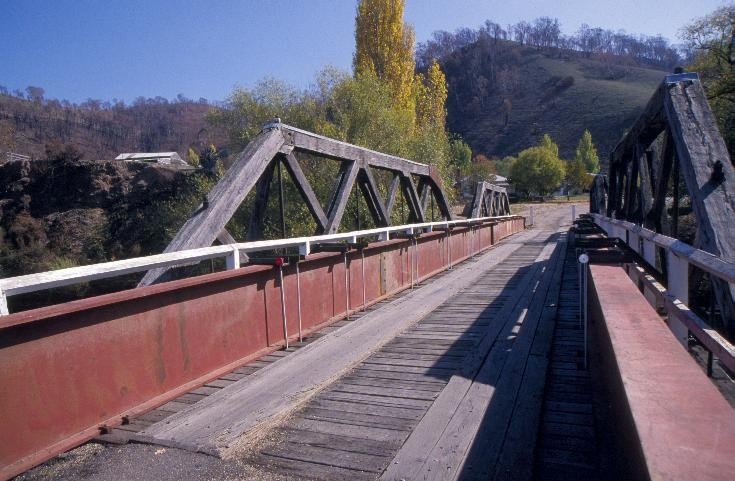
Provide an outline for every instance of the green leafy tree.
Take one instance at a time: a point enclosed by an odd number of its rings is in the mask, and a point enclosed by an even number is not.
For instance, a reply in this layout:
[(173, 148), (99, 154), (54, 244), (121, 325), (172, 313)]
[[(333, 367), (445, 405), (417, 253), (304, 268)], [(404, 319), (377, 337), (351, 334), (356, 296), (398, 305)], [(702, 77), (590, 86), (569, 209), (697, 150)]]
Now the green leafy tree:
[(540, 143), (540, 147), (547, 149), (555, 156), (558, 158), (559, 152), (558, 146), (553, 140), (548, 133), (543, 135)]
[(263, 125), (278, 116), (284, 122), (310, 130), (316, 130), (319, 114), (314, 111), (316, 104), (310, 96), (291, 87), (279, 80), (271, 78), (266, 78), (258, 83), (252, 90), (248, 89), (237, 88), (227, 100), (225, 108), (210, 111), (208, 119), (211, 123), (225, 127), (228, 132), (232, 146), (236, 149), (242, 149), (259, 133)]
[(558, 148), (549, 135), (545, 134), (539, 146), (532, 147), (521, 152), (511, 168), (511, 179), (514, 186), (520, 191), (527, 194), (548, 195), (560, 186), (565, 176), (565, 168), (564, 163), (558, 156)]
[(396, 109), (390, 86), (370, 73), (350, 78), (336, 85), (327, 103), (327, 109), (330, 113), (327, 119), (331, 125), (330, 130), (333, 137), (379, 151), (402, 156), (408, 156), (407, 140), (412, 136), (412, 117), (405, 109)]
[(709, 101), (732, 158), (735, 153), (735, 44), (733, 34), (733, 25), (735, 21), (735, 5), (728, 5), (719, 8), (706, 16), (696, 19), (681, 30), (680, 36), (692, 53), (692, 60), (688, 66), (688, 69), (699, 73)]
[(505, 177), (510, 177), (511, 173), (511, 168), (516, 159), (516, 158), (511, 156), (507, 156), (502, 159), (497, 159), (493, 161), (497, 175)]
[(600, 165), (597, 150), (593, 143), (591, 133), (586, 128), (580, 140), (575, 152), (575, 161), (581, 161), (581, 162), (588, 173), (595, 173), (599, 172)]
[(460, 137), (456, 136), (449, 139), (450, 155), (450, 161), (453, 168), (463, 172), (468, 168), (469, 168), (472, 162), (472, 151), (469, 145), (464, 142)]
[(581, 159), (578, 158), (572, 161), (566, 162), (566, 180), (569, 186), (572, 188), (581, 190), (588, 189), (591, 183), (592, 176), (588, 174), (587, 168)]

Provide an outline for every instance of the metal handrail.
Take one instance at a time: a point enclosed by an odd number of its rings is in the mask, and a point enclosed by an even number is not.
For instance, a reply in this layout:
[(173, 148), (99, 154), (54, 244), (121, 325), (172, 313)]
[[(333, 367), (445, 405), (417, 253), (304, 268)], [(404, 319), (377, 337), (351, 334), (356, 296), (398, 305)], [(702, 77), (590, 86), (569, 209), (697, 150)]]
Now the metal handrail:
[[(689, 309), (689, 285), (688, 266), (692, 265), (729, 284), (731, 290), (735, 289), (735, 262), (728, 261), (671, 237), (659, 234), (627, 221), (607, 217), (596, 213), (591, 213), (595, 223), (611, 236), (619, 238), (640, 254), (652, 268), (656, 268), (656, 258), (655, 247), (663, 248), (666, 254), (667, 274), (665, 292), (659, 293), (661, 306), (668, 314), (670, 327), (675, 334), (685, 346), (687, 342), (686, 333), (691, 333), (710, 353), (708, 363), (711, 367), (712, 352), (716, 354), (729, 369), (735, 371), (735, 346), (709, 326), (710, 325)], [(638, 239), (639, 245), (631, 245), (631, 236)]]
[(621, 228), (651, 242), (657, 246), (672, 252), (680, 258), (712, 275), (728, 283), (735, 283), (735, 262), (730, 262), (705, 251), (696, 248), (677, 239), (660, 234), (627, 221), (609, 218), (599, 214), (590, 214), (604, 230), (603, 224), (608, 223)]
[(75, 267), (0, 279), (0, 315), (8, 315), (7, 297), (85, 282), (145, 271), (155, 268), (179, 266), (216, 258), (226, 258), (228, 270), (240, 267), (238, 254), (284, 248), (299, 248), (299, 254), (304, 256), (310, 254), (312, 246), (327, 242), (342, 241), (357, 242), (358, 239), (377, 235), (383, 241), (389, 240), (392, 233), (405, 233), (412, 234), (418, 231), (431, 231), (436, 228), (444, 228), (468, 226), (494, 221), (499, 221), (515, 218), (520, 216), (507, 216), (487, 217), (400, 225), (335, 234), (272, 240), (266, 240), (207, 247)]

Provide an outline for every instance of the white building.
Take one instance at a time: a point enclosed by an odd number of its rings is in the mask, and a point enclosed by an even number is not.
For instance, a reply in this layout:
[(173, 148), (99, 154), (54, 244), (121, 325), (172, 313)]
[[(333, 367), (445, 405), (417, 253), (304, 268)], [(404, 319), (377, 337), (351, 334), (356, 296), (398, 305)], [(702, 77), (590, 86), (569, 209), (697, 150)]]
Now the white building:
[(156, 163), (178, 166), (190, 166), (187, 162), (181, 158), (177, 152), (159, 152), (155, 153), (123, 153), (117, 156), (114, 160), (119, 160), (143, 162)]

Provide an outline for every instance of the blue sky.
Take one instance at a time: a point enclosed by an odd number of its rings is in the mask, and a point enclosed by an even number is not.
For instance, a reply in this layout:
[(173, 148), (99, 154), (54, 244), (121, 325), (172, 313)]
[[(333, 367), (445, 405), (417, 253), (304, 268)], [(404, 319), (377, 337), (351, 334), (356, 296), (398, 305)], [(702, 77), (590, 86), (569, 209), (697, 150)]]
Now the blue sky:
[[(80, 102), (90, 98), (109, 100), (116, 98), (129, 102), (138, 96), (174, 98), (179, 93), (194, 99), (224, 100), (235, 86), (251, 87), (261, 78), (272, 76), (300, 88), (307, 88), (316, 72), (328, 64), (349, 71), (354, 49), (354, 17), (357, 0), (238, 0), (0, 0), (0, 84), (12, 90), (32, 85), (44, 88), (48, 97)], [(624, 0), (610, 1), (588, 0), (406, 0), (406, 21), (414, 25), (418, 41), (426, 40), (434, 30), (452, 30), (467, 26), (476, 28), (488, 18), (503, 25), (542, 16), (559, 17), (564, 33), (572, 33), (582, 24), (651, 35), (661, 34), (675, 42), (678, 29), (694, 17), (703, 15), (726, 3), (721, 0)]]

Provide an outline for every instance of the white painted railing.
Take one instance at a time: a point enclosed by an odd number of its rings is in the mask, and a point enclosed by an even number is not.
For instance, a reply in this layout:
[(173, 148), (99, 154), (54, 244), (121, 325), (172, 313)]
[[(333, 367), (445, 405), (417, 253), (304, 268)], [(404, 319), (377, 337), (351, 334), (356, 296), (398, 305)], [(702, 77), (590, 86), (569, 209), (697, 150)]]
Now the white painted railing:
[(377, 236), (380, 241), (389, 240), (394, 233), (408, 234), (475, 225), (492, 221), (499, 221), (516, 217), (512, 216), (488, 217), (401, 225), (327, 235), (258, 241), (201, 248), (69, 268), (8, 278), (0, 279), (0, 315), (8, 315), (7, 297), (27, 293), (150, 270), (156, 268), (180, 266), (217, 258), (225, 258), (227, 269), (240, 268), (239, 254), (285, 248), (298, 248), (300, 255), (305, 256), (310, 253), (312, 247), (324, 243), (345, 241), (354, 243), (363, 238)]
[(664, 308), (669, 315), (669, 326), (680, 341), (685, 345), (688, 333), (692, 333), (710, 352), (714, 352), (731, 370), (735, 370), (735, 347), (689, 309), (689, 265), (694, 266), (723, 281), (729, 283), (730, 291), (735, 293), (735, 263), (723, 259), (678, 240), (652, 231), (635, 224), (593, 213), (592, 216), (596, 224), (610, 236), (619, 238), (642, 257), (647, 263), (656, 269), (656, 248), (661, 247), (665, 253), (667, 284), (665, 289), (659, 296)]

